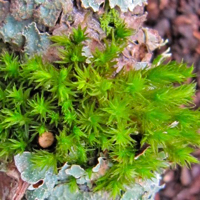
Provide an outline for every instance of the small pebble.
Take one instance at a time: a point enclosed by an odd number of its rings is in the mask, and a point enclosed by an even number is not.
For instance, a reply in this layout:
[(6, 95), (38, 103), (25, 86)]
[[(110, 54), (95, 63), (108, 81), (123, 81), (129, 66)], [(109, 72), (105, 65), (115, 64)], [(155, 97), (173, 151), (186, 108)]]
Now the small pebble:
[(50, 132), (44, 132), (40, 137), (39, 135), (38, 141), (39, 145), (43, 148), (47, 148), (51, 146), (53, 144), (54, 140), (54, 135)]
[(174, 171), (171, 170), (169, 171), (164, 175), (163, 180), (166, 184), (167, 183), (170, 182), (174, 180)]
[(181, 174), (180, 178), (182, 185), (187, 186), (191, 184), (192, 180), (192, 179), (189, 169), (187, 167), (183, 167), (181, 170)]
[(200, 194), (200, 175), (196, 177), (193, 181), (190, 188), (190, 193), (196, 195), (196, 194)]
[(188, 188), (181, 190), (176, 196), (176, 200), (190, 200), (190, 193)]
[(194, 165), (192, 168), (191, 173), (192, 171), (192, 177), (195, 178), (198, 176), (200, 176), (200, 166), (198, 165)]

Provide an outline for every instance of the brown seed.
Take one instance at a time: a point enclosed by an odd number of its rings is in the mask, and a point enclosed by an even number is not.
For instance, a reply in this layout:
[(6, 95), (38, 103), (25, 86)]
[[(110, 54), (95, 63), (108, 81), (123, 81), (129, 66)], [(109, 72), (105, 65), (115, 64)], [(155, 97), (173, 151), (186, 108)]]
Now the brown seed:
[(44, 148), (48, 148), (49, 147), (53, 144), (54, 140), (54, 135), (50, 132), (44, 132), (40, 137), (39, 135), (38, 141), (39, 145)]

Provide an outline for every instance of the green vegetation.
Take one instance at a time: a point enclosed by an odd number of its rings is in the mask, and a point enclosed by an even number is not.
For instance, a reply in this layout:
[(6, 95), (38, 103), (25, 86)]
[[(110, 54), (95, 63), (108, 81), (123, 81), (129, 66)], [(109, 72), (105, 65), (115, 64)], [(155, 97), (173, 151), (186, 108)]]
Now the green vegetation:
[[(21, 59), (6, 52), (1, 55), (0, 68), (0, 158), (9, 159), (15, 155), (27, 151), (32, 152), (34, 156), (32, 161), (37, 167), (46, 168), (53, 167), (55, 171), (64, 163), (77, 164), (87, 170), (95, 166), (101, 152), (112, 164), (106, 174), (97, 180), (94, 190), (104, 189), (112, 192), (113, 197), (118, 195), (125, 186), (133, 184), (136, 178), (152, 178), (154, 172), (165, 166), (168, 162), (176, 164), (185, 165), (198, 161), (190, 154), (195, 146), (200, 146), (200, 138), (197, 133), (200, 123), (199, 110), (193, 111), (192, 97), (195, 92), (195, 83), (186, 84), (186, 80), (192, 76), (193, 67), (188, 68), (182, 63), (170, 62), (166, 64), (155, 61), (151, 67), (140, 70), (126, 70), (126, 65), (118, 74), (112, 73), (116, 70), (114, 67), (116, 63), (115, 58), (119, 57), (126, 45), (128, 37), (131, 32), (125, 25), (123, 21), (118, 25), (109, 31), (108, 37), (103, 52), (97, 49), (93, 54), (90, 64), (86, 63), (86, 58), (82, 54), (83, 42), (89, 38), (86, 34), (86, 29), (74, 29), (70, 36), (55, 36), (51, 38), (55, 45), (60, 46), (60, 59), (54, 64), (43, 62), (40, 56), (29, 58)], [(55, 137), (55, 142), (51, 147), (44, 149), (37, 144), (38, 136), (45, 132), (52, 132)], [(71, 188), (76, 188), (72, 179)]]

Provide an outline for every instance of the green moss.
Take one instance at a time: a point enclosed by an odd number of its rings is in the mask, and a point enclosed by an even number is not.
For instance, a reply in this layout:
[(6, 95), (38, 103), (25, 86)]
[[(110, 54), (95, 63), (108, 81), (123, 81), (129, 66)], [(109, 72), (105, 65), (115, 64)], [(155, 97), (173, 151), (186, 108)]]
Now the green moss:
[[(82, 54), (83, 43), (87, 39), (86, 30), (79, 27), (69, 37), (63, 36), (53, 36), (52, 40), (60, 47), (60, 60), (53, 64), (43, 62), (39, 56), (30, 59), (20, 60), (15, 56), (5, 53), (1, 55), (0, 70), (0, 156), (5, 159), (11, 158), (16, 154), (28, 150), (34, 154), (32, 161), (36, 166), (43, 168), (52, 166), (55, 171), (66, 161), (70, 164), (78, 164), (87, 170), (96, 165), (95, 161), (103, 152), (108, 160), (113, 164), (109, 169), (106, 174), (97, 180), (95, 190), (104, 189), (112, 191), (113, 196), (118, 195), (125, 186), (134, 184), (136, 178), (151, 178), (154, 172), (166, 166), (166, 162), (183, 165), (189, 165), (193, 162), (199, 162), (190, 154), (195, 146), (200, 146), (200, 139), (197, 133), (200, 119), (199, 112), (192, 110), (192, 98), (195, 92), (195, 83), (185, 83), (188, 77), (193, 77), (193, 68), (187, 68), (185, 64), (173, 62), (159, 64), (155, 62), (151, 67), (136, 71), (132, 69), (128, 71), (124, 69), (114, 76), (115, 59), (119, 57), (126, 44), (127, 36), (122, 40), (117, 38), (119, 34), (114, 30), (111, 39), (108, 35), (104, 51), (96, 50), (90, 60), (90, 64), (86, 64), (86, 59)], [(47, 149), (42, 149), (37, 143), (38, 136), (47, 131), (53, 132), (56, 139), (55, 145)], [(161, 152), (165, 154), (165, 158), (159, 156)], [(71, 187), (76, 189), (72, 179)], [(120, 29), (128, 29), (123, 25)]]
[(107, 36), (111, 36), (113, 31), (114, 33), (115, 39), (119, 41), (118, 42), (125, 39), (131, 35), (132, 35), (133, 32), (134, 31), (128, 28), (127, 29), (125, 22), (120, 18), (119, 13), (117, 10), (113, 9), (108, 10), (108, 11), (103, 14), (100, 18), (100, 24), (102, 29), (106, 32)]

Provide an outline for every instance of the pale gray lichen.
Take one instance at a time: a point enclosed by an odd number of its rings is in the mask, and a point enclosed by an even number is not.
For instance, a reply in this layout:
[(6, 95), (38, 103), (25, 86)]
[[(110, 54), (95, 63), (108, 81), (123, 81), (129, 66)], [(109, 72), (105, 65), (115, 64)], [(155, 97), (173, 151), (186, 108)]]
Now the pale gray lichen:
[(7, 42), (11, 44), (16, 46), (21, 47), (23, 46), (24, 40), (22, 34), (22, 32), (27, 25), (30, 24), (31, 20), (16, 21), (14, 17), (10, 15), (8, 15), (5, 20), (5, 22), (1, 28), (0, 31), (0, 38), (2, 38), (5, 43)]
[[(106, 192), (98, 192), (94, 193), (90, 192), (83, 192), (77, 191), (76, 193), (72, 193), (68, 185), (59, 185), (55, 187), (52, 193), (52, 195), (46, 200), (61, 200), (59, 199), (66, 200), (99, 200), (112, 200), (112, 198), (110, 198), (110, 194)], [(119, 199), (118, 197), (117, 199)]]
[(20, 21), (32, 18), (33, 16), (34, 7), (35, 3), (34, 0), (12, 0), (11, 3), (10, 7), (10, 11), (13, 17), (18, 21)]
[(41, 186), (42, 187), (34, 188), (33, 187), (31, 188), (29, 187), (26, 193), (26, 198), (29, 200), (37, 200), (35, 199), (43, 200), (47, 198), (52, 195), (52, 192), (55, 186), (58, 182), (58, 178), (57, 175), (54, 174), (52, 169), (51, 169), (47, 171), (46, 170), (44, 179), (42, 179), (43, 183)]
[(44, 179), (46, 170), (35, 170), (33, 167), (33, 165), (30, 160), (32, 156), (33, 155), (29, 152), (24, 152), (23, 154), (19, 155), (19, 154), (14, 157), (15, 164), (17, 168), (21, 175), (22, 180), (27, 182), (31, 184), (38, 182), (38, 180), (43, 179)]
[[(19, 154), (14, 157), (15, 164), (17, 168), (21, 175), (22, 180), (27, 181), (30, 185), (26, 193), (26, 198), (29, 200), (34, 200), (38, 199), (43, 200), (60, 200), (58, 199), (67, 200), (106, 200), (139, 200), (137, 199), (146, 200), (153, 200), (155, 195), (163, 186), (159, 186), (160, 180), (161, 178), (159, 174), (155, 174), (155, 178), (141, 182), (139, 179), (132, 187), (126, 187), (126, 191), (124, 193), (121, 197), (119, 196), (114, 199), (110, 197), (110, 193), (106, 192), (107, 191), (92, 192), (92, 181), (93, 174), (90, 179), (88, 175), (83, 168), (78, 165), (69, 165), (65, 163), (56, 176), (52, 169), (44, 170), (37, 170), (33, 168), (33, 164), (30, 162), (32, 154), (29, 152), (25, 152), (19, 156)], [(75, 178), (80, 189), (75, 192), (71, 192), (68, 182), (71, 176)], [(105, 159), (99, 156), (99, 163), (92, 169), (96, 173), (100, 173), (101, 169), (104, 164)], [(40, 180), (41, 182), (40, 186), (35, 187), (34, 184), (39, 182)]]
[[(113, 8), (117, 6), (121, 9), (122, 12), (127, 12), (128, 10), (133, 11), (135, 7), (136, 8), (139, 4), (140, 7), (143, 3), (147, 3), (147, 0), (109, 0), (109, 4), (111, 8)], [(83, 7), (85, 8), (89, 8), (89, 7), (93, 9), (95, 13), (96, 12), (99, 10), (101, 4), (102, 4), (106, 1), (102, 0), (81, 0), (82, 4)]]
[(109, 4), (111, 8), (115, 8), (113, 7), (118, 6), (121, 10), (123, 12), (127, 12), (128, 10), (133, 11), (135, 7), (139, 5), (140, 7), (143, 3), (147, 3), (147, 0), (109, 0)]
[(37, 2), (37, 6), (34, 11), (34, 17), (35, 21), (39, 24), (42, 24), (48, 27), (53, 27), (55, 26), (58, 19), (63, 9), (64, 4), (63, 0), (58, 0), (50, 1), (52, 0), (47, 0), (45, 1), (35, 1)]
[(105, 0), (80, 0), (82, 1), (82, 5), (84, 8), (88, 8), (90, 7), (95, 11), (93, 12), (97, 12), (98, 11), (101, 4), (105, 2)]
[(76, 178), (77, 179), (84, 175), (85, 175), (86, 171), (85, 173), (85, 170), (78, 165), (72, 165), (71, 168), (65, 170), (65, 173), (68, 175), (70, 175)]
[[(16, 20), (21, 21), (23, 20), (32, 18), (32, 20), (39, 24), (42, 24), (48, 27), (52, 27), (56, 25), (56, 21), (58, 20), (59, 16), (62, 11), (67, 5), (65, 4), (65, 0), (13, 0), (12, 2), (11, 0), (10, 10), (11, 14)], [(68, 0), (68, 4), (70, 4), (71, 0), (70, 3)]]
[(47, 50), (50, 44), (49, 38), (49, 34), (47, 33), (40, 33), (40, 32), (37, 27), (35, 22), (33, 22), (27, 26), (23, 31), (22, 34), (25, 38), (26, 39), (25, 46), (24, 48), (26, 53), (30, 55), (36, 53), (36, 52), (39, 53), (45, 52), (45, 50)]
[(123, 195), (121, 199), (120, 200), (154, 200), (155, 198), (156, 193), (161, 189), (164, 188), (165, 185), (160, 185), (161, 176), (159, 174), (155, 174), (155, 177), (151, 179), (141, 182), (137, 183), (132, 187), (131, 188), (129, 187), (126, 188), (127, 190)]
[(25, 53), (32, 55), (38, 53), (45, 53), (50, 45), (49, 34), (46, 32), (47, 28), (55, 27), (58, 19), (61, 13), (64, 12), (71, 11), (67, 7), (69, 6), (73, 8), (72, 5), (72, 1), (70, 0), (65, 1), (65, 0), (14, 0), (10, 2), (8, 1), (4, 1), (0, 0), (0, 37), (5, 43), (9, 43), (16, 50), (24, 50)]
[(54, 8), (49, 7), (44, 5), (41, 5), (36, 11), (34, 16), (37, 18), (38, 23), (43, 24), (46, 26), (51, 27), (55, 26), (56, 22), (57, 21), (61, 11), (54, 7)]

